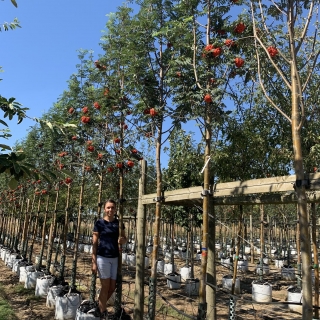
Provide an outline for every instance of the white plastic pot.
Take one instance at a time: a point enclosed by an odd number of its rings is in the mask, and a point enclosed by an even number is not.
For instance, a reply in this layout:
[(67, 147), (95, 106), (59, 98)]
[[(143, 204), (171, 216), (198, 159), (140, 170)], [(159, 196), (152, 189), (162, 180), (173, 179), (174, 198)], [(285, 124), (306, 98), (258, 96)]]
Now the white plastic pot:
[(173, 274), (169, 274), (166, 276), (167, 280), (167, 285), (169, 289), (179, 289), (181, 286), (181, 275), (176, 273), (171, 273)]
[(285, 260), (283, 259), (275, 259), (275, 267), (280, 268), (282, 268), (285, 263)]
[(199, 279), (189, 278), (191, 279), (186, 279), (185, 284), (185, 293), (189, 296), (195, 296), (199, 295), (199, 289), (200, 283)]
[(263, 284), (253, 281), (252, 284), (252, 297), (253, 301), (258, 302), (272, 302), (272, 286), (268, 283), (263, 283)]
[(164, 260), (157, 260), (157, 272), (162, 273), (164, 273)]
[(294, 281), (295, 279), (295, 269), (291, 266), (284, 265), (281, 269), (281, 278), (288, 281)]
[(246, 260), (238, 260), (237, 266), (237, 270), (241, 272), (247, 272), (248, 270), (248, 261)]
[(125, 266), (126, 265), (128, 264), (128, 254), (126, 252), (122, 252), (122, 262)]
[(27, 289), (31, 289), (36, 287), (37, 279), (43, 277), (43, 272), (37, 271), (27, 271), (27, 274), (25, 283), (24, 287)]
[(128, 265), (134, 267), (136, 266), (136, 255), (134, 254), (129, 254), (127, 257)]
[(73, 293), (69, 293), (61, 297), (57, 296), (55, 300), (55, 320), (74, 320), (76, 316), (77, 310), (81, 303), (81, 297), (79, 294)]
[(221, 265), (225, 267), (230, 268), (231, 264), (230, 261), (230, 257), (226, 258), (221, 258)]
[[(231, 275), (225, 275), (227, 276), (223, 276), (222, 281), (222, 287), (230, 291), (232, 290), (232, 286), (233, 278)], [(235, 287), (234, 292), (237, 294), (241, 293), (240, 292), (240, 279), (238, 278), (236, 278), (235, 283)]]
[(257, 264), (256, 269), (256, 274), (259, 275), (269, 275), (270, 271), (269, 265), (265, 264), (264, 263), (261, 267), (261, 264)]
[(83, 249), (85, 253), (91, 253), (92, 251), (92, 245), (86, 244), (84, 245), (84, 249)]
[(39, 296), (44, 298), (47, 296), (49, 288), (50, 283), (52, 279), (52, 276), (50, 275), (46, 276), (44, 276), (40, 278), (39, 277), (36, 281), (35, 296)]
[(151, 254), (153, 250), (153, 246), (152, 245), (148, 245), (150, 246), (147, 246), (146, 251), (146, 253)]
[[(296, 292), (295, 287), (291, 286), (287, 289), (287, 301), (290, 302), (302, 303), (302, 289), (300, 292)], [(288, 304), (288, 306), (289, 310), (295, 312), (302, 313), (302, 305), (290, 304)]]
[(54, 308), (55, 306), (55, 300), (58, 295), (62, 292), (63, 288), (62, 284), (57, 286), (53, 286), (48, 288), (47, 298), (46, 301), (46, 306), (49, 308)]
[(182, 267), (180, 270), (181, 278), (183, 281), (187, 281), (185, 280), (191, 278), (191, 267), (187, 266), (184, 266), (186, 267)]
[(167, 275), (175, 272), (176, 271), (176, 267), (174, 264), (174, 271), (173, 269), (173, 265), (170, 263), (165, 263), (164, 268), (164, 274)]

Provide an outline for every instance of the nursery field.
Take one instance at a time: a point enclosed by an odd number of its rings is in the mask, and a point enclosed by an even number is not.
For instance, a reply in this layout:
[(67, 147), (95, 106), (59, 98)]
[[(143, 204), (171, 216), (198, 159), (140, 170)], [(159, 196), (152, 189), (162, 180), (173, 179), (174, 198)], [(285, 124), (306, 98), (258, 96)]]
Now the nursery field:
[[(238, 272), (238, 278), (240, 282), (240, 288), (235, 295), (236, 303), (236, 319), (301, 319), (300, 313), (290, 311), (286, 303), (288, 287), (296, 283), (296, 280), (282, 280), (281, 269), (275, 265), (272, 259), (269, 263), (269, 274), (263, 276), (263, 281), (269, 283), (272, 288), (272, 304), (259, 304), (252, 301), (252, 281), (260, 279), (256, 272), (256, 263), (252, 264), (248, 262), (248, 270), (244, 272)], [(45, 298), (36, 297), (33, 289), (25, 289), (24, 284), (19, 282), (19, 277), (0, 260), (0, 285), (1, 297), (7, 300), (12, 307), (14, 315), (9, 315), (2, 320), (33, 319), (54, 319), (55, 314), (54, 310), (47, 307)], [(186, 283), (183, 279), (176, 289), (170, 289), (167, 284), (167, 280), (164, 274), (159, 273), (157, 284), (157, 300), (156, 319), (195, 319), (198, 307), (198, 296), (187, 294), (186, 289)], [(217, 258), (217, 301), (217, 319), (228, 319), (228, 309), (230, 298), (230, 293), (226, 286), (222, 287), (222, 278), (231, 273), (227, 265), (221, 265), (221, 260)], [(83, 252), (79, 254), (77, 273), (77, 288), (81, 293), (83, 299), (88, 299), (91, 274), (90, 263), (91, 259), (90, 254)], [(123, 306), (127, 313), (133, 318), (133, 307), (135, 267), (124, 264), (123, 269)], [(66, 274), (66, 282), (70, 276), (69, 269), (71, 265), (72, 252), (68, 250)], [(185, 267), (185, 261), (178, 257), (175, 260), (178, 272)], [(194, 261), (194, 276), (198, 277), (200, 268), (200, 261)], [(145, 285), (145, 314), (147, 314), (148, 289)], [(145, 279), (147, 284), (150, 271), (146, 268)], [(35, 257), (39, 249), (38, 243), (33, 257)], [(112, 316), (113, 307), (107, 307)], [(99, 287), (99, 280), (96, 285)]]

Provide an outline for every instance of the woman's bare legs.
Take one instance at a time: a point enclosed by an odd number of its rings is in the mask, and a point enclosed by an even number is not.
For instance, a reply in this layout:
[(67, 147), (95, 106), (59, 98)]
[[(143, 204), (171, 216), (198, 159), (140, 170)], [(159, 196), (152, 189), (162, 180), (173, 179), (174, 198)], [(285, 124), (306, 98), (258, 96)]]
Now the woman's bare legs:
[(101, 313), (103, 313), (106, 309), (106, 304), (110, 296), (109, 297), (110, 287), (111, 281), (116, 281), (109, 278), (106, 279), (100, 279), (101, 284), (101, 288), (98, 301), (99, 303), (99, 308)]
[(106, 306), (107, 302), (112, 295), (115, 290), (116, 286), (116, 280), (108, 278), (106, 279), (100, 279), (101, 283), (101, 288), (98, 301), (99, 301), (99, 308), (101, 313), (102, 313), (106, 310)]

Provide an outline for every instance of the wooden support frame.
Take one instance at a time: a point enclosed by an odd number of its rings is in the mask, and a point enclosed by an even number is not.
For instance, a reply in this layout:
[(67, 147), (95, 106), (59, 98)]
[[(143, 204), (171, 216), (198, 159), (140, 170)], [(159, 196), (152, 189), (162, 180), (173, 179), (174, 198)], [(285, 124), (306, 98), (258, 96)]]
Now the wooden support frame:
[[(297, 203), (294, 187), (297, 179), (295, 175), (277, 177), (256, 179), (244, 181), (239, 181), (220, 183), (213, 186), (212, 195), (212, 202), (216, 205), (224, 205), (269, 204), (276, 204)], [(174, 205), (187, 205), (202, 204), (202, 187), (193, 187), (169, 191), (164, 192), (163, 197), (163, 204)], [(310, 184), (307, 191), (308, 202), (313, 203), (320, 202), (320, 172), (307, 174), (304, 180)], [(142, 195), (142, 204), (156, 204), (156, 193), (151, 194)]]

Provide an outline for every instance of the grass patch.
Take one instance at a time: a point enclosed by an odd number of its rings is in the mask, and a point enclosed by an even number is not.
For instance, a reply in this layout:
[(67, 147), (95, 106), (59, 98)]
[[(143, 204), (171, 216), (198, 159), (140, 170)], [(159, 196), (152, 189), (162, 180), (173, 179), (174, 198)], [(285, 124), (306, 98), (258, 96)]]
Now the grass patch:
[(14, 286), (12, 291), (13, 293), (18, 294), (25, 297), (25, 298), (30, 300), (37, 301), (41, 300), (41, 297), (39, 296), (35, 296), (35, 290), (34, 288), (28, 289), (24, 288), (24, 284), (20, 283)]
[(0, 319), (15, 320), (16, 318), (13, 311), (11, 307), (8, 303), (4, 298), (0, 296)]
[(11, 307), (6, 298), (5, 293), (2, 286), (0, 284), (0, 319), (12, 320), (16, 320), (13, 309)]
[(20, 283), (18, 284), (16, 284), (12, 289), (13, 293), (26, 295), (30, 293), (30, 290), (35, 291), (32, 289), (28, 289), (24, 288), (24, 284)]

